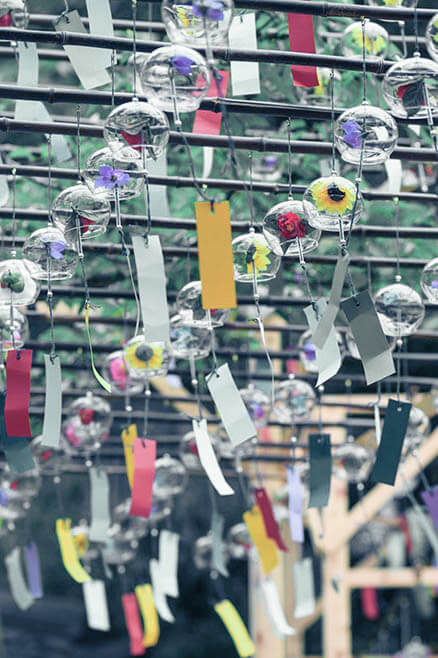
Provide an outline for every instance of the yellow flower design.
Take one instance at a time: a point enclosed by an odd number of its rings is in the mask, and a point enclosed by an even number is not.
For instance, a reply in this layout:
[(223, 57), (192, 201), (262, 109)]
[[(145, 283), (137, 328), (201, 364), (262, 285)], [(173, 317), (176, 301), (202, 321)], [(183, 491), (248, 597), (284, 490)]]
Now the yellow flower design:
[(318, 211), (323, 211), (332, 214), (342, 215), (353, 208), (355, 197), (355, 189), (353, 185), (348, 185), (345, 180), (335, 178), (328, 181), (321, 178), (313, 184), (310, 189), (315, 205)]
[(256, 249), (253, 255), (253, 262), (247, 264), (247, 269), (249, 274), (253, 274), (253, 264), (254, 264), (256, 273), (261, 271), (265, 271), (270, 263), (268, 256), (270, 252), (269, 247), (260, 242), (254, 241), (252, 246)]
[(141, 369), (148, 369), (152, 370), (160, 368), (162, 366), (164, 359), (164, 349), (150, 343), (147, 347), (151, 349), (153, 353), (151, 357), (147, 362), (137, 356), (137, 349), (143, 343), (134, 343), (126, 347), (124, 355), (125, 360), (130, 368)]
[(153, 350), (153, 355), (149, 361), (148, 360), (147, 367), (150, 369), (157, 369), (161, 367), (163, 363), (164, 359), (164, 348), (155, 347), (151, 346)]
[(81, 557), (87, 552), (89, 545), (88, 539), (84, 533), (79, 533), (73, 537), (73, 540), (79, 557)]
[(387, 6), (397, 6), (398, 4), (398, 0), (384, 0), (384, 4)]
[[(365, 34), (365, 49), (367, 53), (373, 54), (377, 54), (385, 48), (385, 41), (381, 35), (375, 36), (377, 37), (373, 39)], [(352, 31), (353, 40), (361, 49), (363, 46), (362, 31), (359, 29)]]
[(124, 358), (127, 364), (132, 368), (141, 369), (145, 369), (145, 362), (137, 357), (136, 351), (139, 343), (134, 343), (127, 346), (124, 353)]
[(181, 23), (183, 27), (187, 27), (190, 26), (190, 21), (188, 17), (187, 16), (187, 11), (185, 7), (176, 7), (176, 11), (179, 22)]

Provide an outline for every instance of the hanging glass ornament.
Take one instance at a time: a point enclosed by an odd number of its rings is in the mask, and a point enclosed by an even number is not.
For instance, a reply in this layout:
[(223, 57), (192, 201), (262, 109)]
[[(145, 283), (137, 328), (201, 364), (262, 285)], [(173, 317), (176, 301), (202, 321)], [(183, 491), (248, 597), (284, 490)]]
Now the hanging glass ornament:
[(147, 535), (149, 522), (146, 518), (130, 515), (131, 498), (128, 498), (113, 509), (112, 518), (114, 523), (113, 530), (114, 533), (121, 542), (128, 542), (137, 541)]
[(23, 248), (23, 256), (36, 265), (32, 277), (42, 280), (46, 279), (55, 280), (60, 280), (71, 278), (74, 274), (78, 261), (78, 254), (71, 234), (67, 240), (67, 236), (57, 227), (50, 225), (44, 228), (39, 229), (31, 233), (25, 240)]
[(166, 454), (155, 462), (155, 477), (153, 485), (153, 499), (164, 499), (181, 494), (187, 483), (187, 474), (186, 469), (183, 463), (177, 459)]
[(82, 240), (86, 240), (91, 239), (105, 232), (111, 216), (111, 206), (108, 200), (100, 193), (96, 190), (91, 191), (88, 186), (78, 182), (76, 185), (67, 188), (57, 195), (53, 202), (52, 211), (52, 215), (56, 224), (63, 232), (70, 242), (72, 235), (76, 236), (74, 240), (76, 242), (77, 227), (76, 214), (78, 216)]
[(247, 387), (239, 390), (240, 395), (257, 430), (260, 430), (264, 428), (268, 422), (271, 409), (271, 401), (268, 395), (263, 391), (255, 387), (254, 383), (249, 383)]
[(72, 403), (68, 409), (68, 415), (62, 426), (63, 435), (65, 440), (64, 446), (68, 454), (73, 455), (88, 455), (97, 451), (102, 443), (109, 437), (109, 431), (112, 421), (110, 405), (106, 400), (91, 393), (87, 392), (86, 396), (79, 397)]
[(103, 557), (106, 563), (110, 565), (119, 566), (125, 565), (135, 559), (136, 555), (136, 541), (132, 542), (123, 540), (123, 532), (118, 524), (113, 524), (108, 531), (108, 540), (102, 551)]
[(97, 559), (100, 555), (99, 549), (96, 545), (90, 544), (90, 527), (85, 519), (81, 519), (78, 524), (71, 528), (71, 533), (76, 551), (79, 558), (85, 565), (89, 565), (93, 560)]
[[(213, 556), (213, 539), (211, 535), (206, 535), (208, 536), (200, 537), (195, 541), (194, 550), (194, 554), (193, 556), (195, 565), (198, 570), (210, 569), (214, 569)], [(221, 546), (221, 549), (223, 557), (223, 564), (226, 566), (230, 556), (228, 550), (228, 546), (224, 541)]]
[[(301, 336), (298, 342), (299, 359), (307, 373), (318, 373), (318, 368), (316, 358), (316, 350), (315, 346), (312, 342), (312, 330), (306, 330)], [(341, 360), (343, 359), (344, 353), (344, 346), (341, 334), (337, 330), (335, 333), (337, 342), (340, 348)]]
[(358, 223), (364, 206), (360, 191), (356, 205), (356, 185), (349, 180), (335, 174), (316, 179), (308, 186), (303, 197), (305, 207), (311, 206), (312, 210), (308, 214), (309, 223), (314, 227), (320, 230), (333, 231), (339, 231), (341, 221), (344, 230), (349, 230), (354, 208), (354, 216), (353, 227)]
[(106, 119), (104, 125), (104, 140), (115, 156), (123, 160), (124, 149), (127, 145), (140, 155), (154, 160), (163, 153), (167, 145), (169, 137), (169, 123), (167, 117), (162, 111), (151, 104), (143, 101), (134, 100), (118, 106), (113, 109)]
[(296, 256), (312, 251), (317, 248), (322, 233), (311, 225), (311, 219), (316, 213), (315, 208), (306, 201), (289, 200), (277, 204), (268, 211), (263, 220), (263, 233), (271, 249), (278, 255)]
[(396, 283), (385, 287), (378, 292), (375, 297), (375, 307), (385, 335), (400, 337), (411, 335), (420, 327), (425, 315), (425, 308), (420, 296), (417, 292), (408, 286), (400, 283)]
[(170, 516), (172, 512), (172, 499), (156, 499), (158, 500), (153, 500), (150, 514), (148, 518), (150, 527), (155, 527), (159, 523)]
[(428, 417), (422, 409), (418, 407), (412, 406), (409, 416), (408, 424), (403, 444), (403, 455), (406, 457), (419, 447), (429, 434), (430, 430), (430, 422)]
[[(349, 356), (355, 359), (360, 360), (361, 358), (353, 335), (350, 329), (347, 329), (345, 336), (345, 340)], [(394, 351), (396, 344), (396, 336), (386, 336), (388, 342), (388, 346), (391, 351)]]
[(361, 162), (361, 152), (364, 166), (380, 164), (386, 161), (390, 156), (396, 145), (398, 137), (398, 131), (396, 123), (392, 116), (380, 108), (374, 107), (365, 102), (358, 106), (345, 110), (336, 121), (335, 128), (335, 141), (342, 158), (347, 162), (357, 165)]
[(37, 299), (40, 289), (40, 283), (33, 278), (36, 271), (36, 266), (28, 260), (12, 258), (0, 262), (0, 306), (27, 306), (33, 304)]
[(334, 458), (334, 474), (338, 479), (357, 484), (365, 481), (368, 477), (370, 469), (374, 461), (375, 457), (374, 452), (364, 447), (353, 442), (337, 446), (334, 451), (333, 460)]
[(199, 359), (204, 358), (209, 355), (211, 348), (211, 335), (209, 330), (187, 326), (182, 320), (180, 315), (175, 315), (170, 319), (171, 333), (171, 353), (174, 358), (187, 359)]
[[(302, 104), (314, 106), (320, 105), (325, 107), (330, 106), (331, 98), (331, 70), (327, 68), (317, 67), (317, 73), (319, 82), (318, 86), (306, 88), (307, 87), (295, 87), (294, 89), (298, 97)], [(334, 70), (335, 88), (336, 92), (336, 83), (340, 83), (342, 79), (340, 73)], [(335, 93), (334, 98), (335, 102), (337, 102), (339, 94)]]
[(11, 473), (9, 466), (5, 464), (0, 474), (0, 487), (10, 500), (20, 500), (24, 502), (28, 502), (38, 494), (41, 486), (41, 479), (39, 469), (37, 468), (19, 474), (15, 473)]
[(169, 354), (165, 344), (160, 342), (154, 343), (147, 343), (144, 334), (139, 334), (127, 342), (124, 348), (124, 361), (128, 370), (129, 375), (135, 380), (146, 380), (152, 377), (167, 375), (169, 362)]
[(29, 22), (29, 14), (24, 0), (0, 0), (0, 27), (13, 27), (21, 29), (26, 29)]
[(141, 68), (140, 77), (142, 88), (145, 95), (156, 107), (167, 112), (191, 112), (198, 109), (201, 101), (206, 95), (210, 85), (210, 73), (206, 61), (197, 51), (179, 45), (170, 45), (161, 47), (152, 52)]
[(253, 267), (255, 269), (255, 277), (258, 282), (266, 281), (275, 278), (280, 266), (281, 260), (281, 255), (272, 250), (264, 235), (251, 231), (234, 239), (232, 243), (234, 262), (234, 276), (236, 281), (248, 283), (253, 283), (254, 277)]
[(227, 542), (228, 552), (231, 558), (236, 559), (242, 559), (247, 558), (252, 546), (252, 541), (247, 527), (245, 523), (239, 523), (229, 528), (227, 535)]
[(252, 158), (252, 176), (254, 181), (277, 182), (282, 178), (283, 170), (283, 162), (277, 154), (270, 154), (254, 152)]
[[(200, 461), (197, 449), (195, 435), (193, 431), (188, 431), (181, 439), (178, 452), (178, 456), (188, 472), (203, 472), (203, 468)], [(212, 436), (209, 432), (209, 438), (216, 455), (218, 454), (219, 450), (218, 444), (219, 440), (218, 434)]]
[[(384, 58), (387, 52), (390, 41), (388, 32), (385, 28), (378, 24), (370, 21), (366, 21), (363, 29), (362, 22), (358, 21), (349, 25), (344, 31), (342, 35), (342, 49), (345, 57), (358, 58), (362, 58), (363, 54), (363, 47), (365, 46), (365, 53), (367, 61), (372, 61), (380, 58)], [(364, 29), (365, 44), (363, 42), (363, 31)]]
[(208, 311), (202, 307), (202, 285), (201, 281), (194, 281), (185, 285), (178, 293), (176, 300), (176, 310), (184, 324), (191, 327), (205, 328), (222, 326), (230, 313), (230, 309), (210, 309), (210, 318)]
[(414, 55), (414, 57), (397, 61), (385, 74), (382, 85), (383, 95), (391, 111), (398, 117), (411, 119), (424, 118), (428, 116), (428, 104), (432, 117), (438, 117), (438, 64), (429, 59)]
[[(28, 511), (24, 505), (25, 501), (22, 497), (10, 497), (10, 491), (7, 492), (0, 488), (0, 520), (5, 521), (12, 522), (18, 519), (25, 517)], [(4, 523), (1, 528), (1, 529), (5, 527)]]
[(291, 424), (296, 420), (307, 417), (312, 411), (316, 402), (315, 392), (307, 382), (296, 379), (290, 379), (276, 385), (274, 391), (274, 402), (273, 413), (279, 422)]
[(420, 282), (421, 287), (426, 297), (431, 303), (438, 304), (438, 258), (435, 258), (427, 263), (422, 272)]
[[(300, 478), (301, 490), (303, 498), (303, 504), (302, 508), (303, 512), (307, 508), (310, 494), (309, 483), (309, 474), (310, 470), (308, 462), (294, 465), (297, 470)], [(288, 507), (289, 505), (289, 487), (287, 483), (274, 492), (274, 501), (276, 504)]]
[(33, 456), (37, 462), (40, 473), (44, 475), (54, 476), (60, 474), (69, 465), (70, 461), (61, 444), (59, 448), (50, 448), (42, 445), (42, 435), (39, 435), (32, 440), (30, 447)]
[(20, 349), (29, 338), (29, 324), (26, 316), (14, 307), (0, 306), (0, 334), (1, 348), (6, 351), (13, 349)]
[(111, 384), (112, 388), (122, 393), (137, 394), (143, 391), (143, 381), (134, 379), (129, 371), (124, 358), (124, 350), (118, 350), (107, 355), (104, 364), (104, 378)]
[(414, 637), (402, 650), (400, 653), (396, 654), (394, 658), (430, 658), (431, 654), (430, 647), (422, 643), (421, 639), (418, 637)]
[(425, 35), (426, 45), (427, 50), (429, 55), (434, 61), (438, 62), (438, 13), (432, 17), (427, 26)]
[(207, 33), (209, 45), (228, 45), (228, 35), (233, 15), (233, 0), (189, 0), (178, 2), (171, 0), (163, 0), (161, 7), (161, 14), (169, 40), (174, 43), (197, 46), (205, 46)]
[(132, 147), (125, 147), (114, 154), (108, 146), (97, 151), (87, 158), (83, 174), (84, 180), (92, 193), (96, 193), (113, 201), (116, 196), (116, 186), (119, 200), (124, 200), (136, 197), (142, 193), (144, 184), (144, 171), (137, 152)]

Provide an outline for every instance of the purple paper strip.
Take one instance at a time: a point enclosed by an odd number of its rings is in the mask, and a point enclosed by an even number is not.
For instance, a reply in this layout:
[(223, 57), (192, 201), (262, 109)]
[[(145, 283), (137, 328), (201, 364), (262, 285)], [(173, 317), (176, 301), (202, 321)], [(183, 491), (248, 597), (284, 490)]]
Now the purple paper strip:
[(38, 548), (34, 542), (26, 544), (24, 552), (28, 583), (29, 589), (34, 598), (43, 598), (43, 591), (41, 579), (41, 574)]
[(302, 543), (304, 540), (304, 533), (302, 516), (303, 498), (303, 494), (299, 471), (295, 467), (287, 468), (288, 489), (289, 495), (289, 518), (291, 538), (294, 541)]
[(436, 529), (438, 532), (438, 486), (436, 486), (422, 492), (421, 491), (421, 496), (424, 502), (428, 508), (430, 515), (434, 523)]

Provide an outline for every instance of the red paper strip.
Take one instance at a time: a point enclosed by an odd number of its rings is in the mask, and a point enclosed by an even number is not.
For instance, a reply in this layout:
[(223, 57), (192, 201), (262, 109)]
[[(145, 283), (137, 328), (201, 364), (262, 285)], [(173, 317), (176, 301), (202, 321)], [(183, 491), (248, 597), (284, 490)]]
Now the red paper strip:
[(131, 504), (130, 515), (148, 518), (150, 514), (152, 505), (152, 491), (155, 472), (156, 441), (146, 439), (136, 438), (134, 444), (134, 473)]
[(6, 398), (4, 411), (6, 432), (9, 437), (32, 437), (31, 433), (29, 417), (30, 385), (30, 376), (32, 360), (32, 350), (27, 349), (23, 349), (19, 352), (12, 350), (8, 351), (6, 362)]
[(377, 590), (374, 588), (363, 588), (360, 590), (361, 596), (361, 600), (362, 610), (365, 617), (370, 620), (375, 620), (379, 618), (379, 609), (377, 595)]
[(130, 653), (132, 656), (145, 655), (146, 650), (143, 644), (143, 629), (137, 599), (135, 593), (122, 594), (122, 602), (124, 613), (125, 621), (130, 640)]
[[(222, 117), (222, 113), (203, 110), (198, 110), (196, 113), (192, 132), (195, 134), (219, 135), (221, 126)], [(230, 71), (219, 71), (221, 78), (219, 84), (221, 97), (225, 99), (229, 80)], [(212, 79), (206, 97), (218, 97), (218, 92), (217, 84), (212, 75)]]
[(141, 149), (142, 141), (142, 137), (141, 133), (133, 134), (128, 133), (122, 130), (121, 134), (125, 140), (129, 145), (132, 148), (138, 151), (142, 150)]
[(270, 539), (274, 540), (281, 551), (287, 552), (289, 550), (283, 541), (278, 524), (274, 517), (272, 506), (266, 491), (264, 488), (255, 488), (254, 491), (256, 502), (262, 514), (267, 535)]
[[(315, 54), (315, 44), (313, 24), (313, 16), (309, 15), (289, 13), (288, 17), (290, 52)], [(294, 85), (300, 87), (316, 87), (320, 85), (316, 67), (312, 66), (292, 65), (291, 68)]]

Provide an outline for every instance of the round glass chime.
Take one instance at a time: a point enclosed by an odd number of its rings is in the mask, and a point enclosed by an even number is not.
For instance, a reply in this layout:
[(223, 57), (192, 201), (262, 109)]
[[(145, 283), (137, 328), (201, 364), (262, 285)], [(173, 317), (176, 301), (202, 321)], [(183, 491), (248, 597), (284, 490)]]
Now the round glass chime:
[(425, 308), (420, 296), (415, 290), (410, 287), (400, 283), (395, 283), (381, 289), (375, 296), (375, 307), (384, 332), (387, 336), (403, 337), (413, 334), (421, 324), (425, 315)]
[(202, 285), (201, 281), (194, 281), (186, 284), (178, 293), (176, 300), (176, 310), (180, 318), (182, 323), (190, 327), (205, 328), (217, 327), (222, 326), (230, 313), (230, 309), (211, 309), (210, 312), (202, 307)]
[(429, 22), (426, 29), (425, 37), (426, 43), (426, 47), (430, 57), (435, 61), (438, 62), (438, 12)]
[(316, 213), (314, 207), (305, 200), (299, 201), (291, 198), (272, 207), (265, 216), (263, 222), (263, 233), (267, 242), (276, 255), (283, 256), (301, 255), (316, 249), (319, 243), (321, 232), (312, 225), (311, 220)]
[(347, 57), (362, 58), (364, 47), (367, 61), (372, 61), (380, 58), (384, 58), (387, 52), (390, 41), (387, 30), (383, 26), (367, 20), (363, 27), (361, 22), (357, 21), (348, 26), (344, 31), (342, 37), (342, 44), (343, 54)]
[(13, 27), (23, 29), (27, 28), (29, 21), (29, 14), (24, 0), (0, 0), (0, 27)]
[[(328, 176), (321, 177), (312, 182), (305, 191), (303, 198), (306, 208), (312, 207), (308, 215), (309, 222), (315, 229), (338, 232), (342, 222), (344, 231), (349, 229), (354, 212), (353, 227), (359, 220), (364, 207), (362, 195), (356, 193), (356, 185), (348, 179), (334, 173)], [(356, 204), (356, 195), (358, 198)]]
[(123, 350), (118, 350), (107, 355), (104, 362), (104, 376), (114, 389), (122, 393), (134, 394), (139, 393), (143, 390), (144, 385), (142, 380), (137, 380), (132, 377), (126, 363)]
[(57, 195), (53, 202), (52, 209), (52, 215), (56, 224), (63, 232), (69, 241), (71, 233), (76, 236), (78, 225), (80, 226), (82, 240), (86, 240), (91, 239), (105, 232), (111, 216), (111, 205), (104, 195), (96, 190), (91, 190), (88, 186), (78, 182), (77, 184), (65, 189)]
[(20, 259), (12, 258), (0, 262), (0, 306), (27, 306), (33, 304), (37, 299), (40, 289), (40, 285), (34, 276), (37, 272), (35, 264), (26, 259)]
[(356, 484), (364, 482), (368, 478), (369, 472), (374, 461), (375, 456), (373, 452), (363, 446), (351, 442), (336, 447), (334, 454), (334, 473), (337, 478), (343, 480)]
[(276, 385), (274, 391), (274, 400), (273, 413), (279, 422), (291, 424), (298, 418), (302, 419), (308, 416), (312, 411), (316, 402), (316, 398), (314, 390), (307, 382), (292, 378), (288, 380)]
[(398, 117), (415, 119), (427, 117), (430, 113), (431, 117), (438, 117), (438, 63), (423, 57), (416, 53), (413, 57), (401, 60), (393, 65), (385, 74), (382, 87), (384, 97), (392, 113)]
[(272, 250), (263, 234), (257, 233), (253, 230), (234, 239), (232, 243), (233, 250), (234, 270), (234, 274), (236, 281), (247, 283), (253, 283), (254, 276), (258, 282), (268, 281), (275, 278), (280, 266), (281, 260), (281, 255)]
[(161, 13), (165, 28), (170, 41), (177, 44), (205, 46), (207, 33), (209, 44), (222, 45), (228, 45), (228, 34), (233, 15), (233, 0), (182, 0), (178, 3), (171, 0), (163, 0), (161, 7)]
[(362, 161), (364, 166), (384, 163), (390, 156), (396, 145), (398, 137), (398, 129), (395, 121), (389, 113), (379, 108), (370, 105), (365, 101), (361, 105), (345, 110), (336, 121), (335, 128), (335, 141), (342, 158), (347, 162), (357, 165)]
[(155, 466), (155, 477), (153, 485), (153, 495), (154, 501), (158, 499), (163, 500), (167, 500), (182, 493), (187, 483), (187, 472), (185, 467), (181, 460), (173, 458), (170, 455), (166, 454), (157, 460)]
[(5, 350), (18, 349), (22, 348), (24, 344), (29, 338), (29, 324), (26, 316), (15, 307), (0, 306), (0, 335), (1, 349)]
[(87, 457), (96, 452), (104, 441), (108, 438), (110, 428), (112, 421), (110, 404), (104, 399), (89, 392), (85, 395), (75, 400), (69, 407), (67, 417), (64, 422), (62, 427), (64, 442), (64, 446), (67, 453), (73, 456), (78, 455)]
[(169, 353), (164, 342), (147, 343), (144, 334), (139, 334), (127, 342), (123, 350), (124, 360), (129, 374), (132, 379), (145, 381), (152, 377), (167, 375), (169, 361)]
[(421, 275), (420, 283), (422, 290), (426, 297), (431, 303), (438, 304), (438, 258), (435, 258), (426, 264)]
[(239, 390), (240, 395), (257, 430), (261, 430), (267, 425), (271, 408), (271, 401), (269, 396), (263, 391), (255, 387), (253, 383), (249, 383), (247, 387)]
[(139, 155), (135, 149), (127, 146), (115, 153), (107, 146), (92, 154), (86, 161), (82, 177), (92, 193), (96, 192), (110, 200), (114, 200), (118, 196), (119, 200), (131, 199), (138, 196), (142, 193), (144, 181), (143, 175), (144, 171), (139, 159)]
[(73, 236), (70, 234), (68, 240), (65, 233), (55, 226), (49, 225), (46, 227), (32, 232), (25, 240), (23, 248), (23, 256), (34, 263), (35, 267), (32, 276), (37, 279), (42, 280), (48, 279), (53, 280), (61, 280), (71, 278), (74, 274), (78, 261), (78, 255), (75, 243), (71, 240)]
[(188, 359), (200, 359), (208, 356), (211, 349), (211, 332), (207, 329), (191, 327), (185, 324), (180, 315), (175, 315), (170, 319), (171, 333), (171, 350), (173, 358)]

